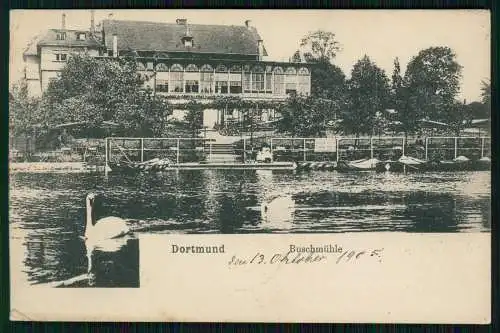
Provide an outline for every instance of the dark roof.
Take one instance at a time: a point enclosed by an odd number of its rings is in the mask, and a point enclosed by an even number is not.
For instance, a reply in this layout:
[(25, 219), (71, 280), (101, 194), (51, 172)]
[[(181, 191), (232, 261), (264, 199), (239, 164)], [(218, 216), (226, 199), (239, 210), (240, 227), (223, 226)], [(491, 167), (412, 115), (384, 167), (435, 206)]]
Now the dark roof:
[[(105, 36), (105, 44), (108, 49), (112, 48), (113, 33), (118, 36), (118, 50), (125, 50), (148, 51), (162, 51), (167, 52), (186, 51), (203, 53), (224, 54), (231, 54), (254, 55), (258, 55), (258, 40), (261, 39), (255, 27), (238, 26), (212, 25), (188, 24), (190, 34), (193, 38), (193, 47), (187, 49), (182, 42), (182, 37), (186, 35), (187, 25), (172, 23), (162, 23), (135, 21), (103, 20), (103, 28)], [(265, 48), (263, 56), (267, 55)]]
[[(23, 55), (37, 55), (38, 53), (37, 46), (55, 46), (78, 47), (92, 47), (96, 48), (102, 45), (95, 39), (89, 35), (89, 31), (79, 30), (73, 30), (67, 29), (63, 30), (59, 29), (51, 29), (39, 35), (38, 35), (33, 39), (25, 50)], [(57, 32), (66, 32), (66, 36), (64, 40), (57, 40)], [(78, 40), (76, 35), (80, 33), (86, 33), (86, 40)]]

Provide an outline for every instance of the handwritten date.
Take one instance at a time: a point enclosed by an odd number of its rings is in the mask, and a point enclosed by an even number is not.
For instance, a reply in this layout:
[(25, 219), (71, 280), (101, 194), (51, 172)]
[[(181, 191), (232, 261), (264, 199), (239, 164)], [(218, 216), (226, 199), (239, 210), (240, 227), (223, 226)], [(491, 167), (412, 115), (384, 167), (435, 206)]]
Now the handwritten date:
[[(228, 263), (229, 266), (260, 265), (273, 264), (273, 265), (280, 264), (313, 264), (327, 261), (328, 257), (327, 255), (320, 253), (302, 253), (290, 251), (286, 253), (277, 253), (270, 255), (263, 254), (259, 252), (250, 257), (244, 258), (233, 255), (231, 259)], [(345, 250), (339, 253), (335, 261), (336, 264), (355, 262), (368, 257), (371, 258), (376, 259), (381, 263), (383, 249), (367, 249), (365, 250)]]

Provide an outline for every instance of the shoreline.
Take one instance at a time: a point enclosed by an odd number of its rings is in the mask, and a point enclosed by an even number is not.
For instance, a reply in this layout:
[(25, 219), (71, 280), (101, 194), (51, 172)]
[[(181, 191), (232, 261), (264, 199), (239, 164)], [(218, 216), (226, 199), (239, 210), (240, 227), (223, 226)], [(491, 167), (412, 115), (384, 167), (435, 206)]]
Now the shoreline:
[(73, 172), (78, 173), (104, 171), (104, 166), (90, 165), (86, 163), (82, 162), (10, 162), (9, 165), (9, 172)]

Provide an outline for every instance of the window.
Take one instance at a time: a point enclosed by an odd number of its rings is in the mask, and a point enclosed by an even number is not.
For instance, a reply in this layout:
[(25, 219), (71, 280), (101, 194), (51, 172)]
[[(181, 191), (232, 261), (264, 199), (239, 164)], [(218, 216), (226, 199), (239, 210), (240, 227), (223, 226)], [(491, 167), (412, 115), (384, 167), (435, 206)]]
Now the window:
[(156, 82), (156, 91), (159, 92), (168, 92), (168, 80), (161, 79), (157, 79)]
[(255, 93), (264, 92), (264, 74), (262, 73), (252, 73), (252, 93)]
[(214, 77), (213, 72), (202, 72), (201, 74), (200, 87), (200, 92), (202, 93), (206, 93), (210, 94), (214, 92), (213, 91), (212, 85)]
[(265, 79), (266, 77), (265, 84), (265, 92), (271, 94), (272, 92), (272, 73), (266, 73)]
[(186, 80), (185, 88), (185, 92), (188, 93), (198, 93), (199, 91), (199, 81), (195, 80)]
[(228, 92), (228, 82), (226, 81), (216, 81), (216, 88), (215, 92), (218, 93), (223, 94), (227, 94)]
[(228, 86), (229, 76), (227, 72), (227, 69), (223, 66), (217, 68), (221, 71), (226, 71), (224, 72), (216, 72), (215, 75), (215, 93), (223, 94), (227, 94), (228, 92)]
[(276, 67), (274, 70), (274, 89), (273, 93), (276, 95), (284, 95), (285, 93), (285, 81), (284, 77), (285, 77), (283, 70), (281, 67)]
[(84, 33), (78, 33), (77, 36), (77, 40), (83, 41), (86, 40), (86, 34)]
[(241, 77), (241, 73), (231, 73), (229, 79), (230, 80), (229, 91), (232, 94), (238, 94), (242, 93), (242, 86)]
[(305, 68), (301, 68), (298, 73), (297, 84), (297, 92), (300, 94), (308, 94), (310, 93), (309, 76), (309, 71)]
[(65, 40), (66, 38), (66, 33), (64, 32), (59, 32), (58, 34), (57, 32), (56, 39), (57, 40)]
[(62, 62), (67, 61), (67, 54), (61, 53), (56, 53), (55, 56), (55, 61), (59, 61)]
[(182, 66), (178, 65), (179, 64), (175, 64), (171, 66), (170, 79), (170, 84), (169, 91), (172, 92), (183, 92), (184, 78), (184, 74)]
[(171, 78), (170, 82), (171, 84), (170, 91), (173, 92), (183, 92), (183, 72), (171, 72)]
[(250, 93), (251, 91), (251, 73), (244, 73), (243, 76), (243, 89), (245, 93)]
[(291, 94), (289, 93), (297, 92), (297, 74), (296, 70), (292, 67), (290, 67), (286, 70), (285, 81), (285, 90), (286, 94)]
[[(197, 67), (192, 68), (188, 67), (186, 67), (186, 72), (184, 73), (185, 87), (185, 92), (188, 93), (198, 93), (199, 91), (200, 71), (199, 73)], [(194, 72), (188, 72), (188, 70), (192, 70)]]

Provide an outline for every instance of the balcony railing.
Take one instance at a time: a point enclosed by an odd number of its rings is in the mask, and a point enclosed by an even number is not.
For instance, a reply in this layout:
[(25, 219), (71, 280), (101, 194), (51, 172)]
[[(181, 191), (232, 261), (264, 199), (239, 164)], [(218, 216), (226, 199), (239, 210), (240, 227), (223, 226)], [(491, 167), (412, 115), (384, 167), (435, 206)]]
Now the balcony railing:
[(247, 99), (255, 99), (278, 100), (285, 100), (288, 96), (288, 94), (283, 94), (261, 93), (244, 93), (246, 92), (240, 93), (198, 93), (176, 92), (160, 92), (156, 91), (156, 94), (162, 96), (182, 97), (191, 98), (202, 98), (200, 99), (212, 98), (228, 96), (239, 97)]

